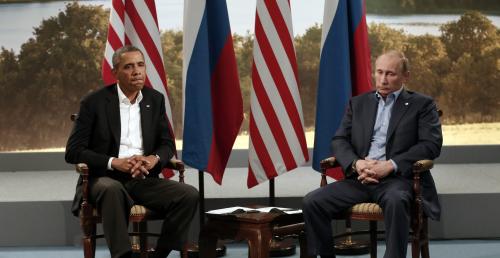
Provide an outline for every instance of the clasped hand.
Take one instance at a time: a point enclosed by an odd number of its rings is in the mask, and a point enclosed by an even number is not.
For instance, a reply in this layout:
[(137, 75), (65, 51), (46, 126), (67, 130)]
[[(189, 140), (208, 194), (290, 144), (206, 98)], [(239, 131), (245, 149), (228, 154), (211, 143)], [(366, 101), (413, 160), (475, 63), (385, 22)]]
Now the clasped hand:
[(379, 180), (385, 177), (391, 173), (394, 169), (392, 162), (388, 160), (386, 161), (373, 160), (369, 159), (365, 159), (363, 160), (357, 160), (355, 166), (356, 166), (356, 170), (359, 175), (357, 179), (363, 184), (375, 184), (379, 183)]
[(114, 158), (112, 161), (112, 167), (115, 169), (125, 173), (129, 173), (134, 178), (138, 177), (139, 178), (143, 178), (148, 175), (150, 170), (158, 163), (158, 158), (152, 155), (148, 156), (136, 155), (126, 158)]

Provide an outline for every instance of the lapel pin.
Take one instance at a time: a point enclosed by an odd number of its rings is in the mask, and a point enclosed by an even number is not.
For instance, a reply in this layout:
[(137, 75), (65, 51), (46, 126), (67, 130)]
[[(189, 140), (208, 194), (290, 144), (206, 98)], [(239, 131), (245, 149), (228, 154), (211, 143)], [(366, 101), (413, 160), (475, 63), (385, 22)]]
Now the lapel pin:
[(147, 103), (146, 108), (149, 108), (151, 106), (148, 104)]
[(405, 106), (408, 106), (410, 104), (407, 102), (406, 101)]

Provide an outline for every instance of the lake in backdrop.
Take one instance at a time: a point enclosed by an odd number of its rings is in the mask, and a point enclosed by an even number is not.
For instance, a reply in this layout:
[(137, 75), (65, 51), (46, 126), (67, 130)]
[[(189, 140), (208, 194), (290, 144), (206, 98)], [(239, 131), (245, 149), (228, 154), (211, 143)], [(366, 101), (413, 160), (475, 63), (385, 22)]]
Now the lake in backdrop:
[[(56, 15), (65, 9), (65, 5), (70, 1), (58, 1), (56, 2), (34, 3), (0, 4), (0, 46), (13, 50), (18, 53), (20, 46), (33, 36), (33, 28), (39, 26), (42, 20)], [(458, 20), (461, 16), (457, 14), (436, 14), (396, 15), (374, 15), (368, 14), (366, 22), (384, 23), (395, 29), (402, 29), (409, 34), (418, 35), (429, 34), (440, 35), (439, 26), (448, 22)], [(294, 0), (292, 4), (292, 17), (295, 35), (305, 34), (306, 29), (317, 23), (322, 24), (324, 1), (312, 0)], [(255, 0), (227, 0), (228, 9), (231, 26), (233, 32), (243, 35), (254, 30), (255, 8)], [(181, 30), (183, 21), (183, 0), (162, 0), (156, 2), (159, 26), (163, 30), (170, 29)], [(95, 5), (102, 5), (106, 8), (111, 7), (111, 0), (106, 1), (98, 0), (78, 1), (82, 4)], [(495, 26), (500, 27), (500, 16), (488, 16)]]

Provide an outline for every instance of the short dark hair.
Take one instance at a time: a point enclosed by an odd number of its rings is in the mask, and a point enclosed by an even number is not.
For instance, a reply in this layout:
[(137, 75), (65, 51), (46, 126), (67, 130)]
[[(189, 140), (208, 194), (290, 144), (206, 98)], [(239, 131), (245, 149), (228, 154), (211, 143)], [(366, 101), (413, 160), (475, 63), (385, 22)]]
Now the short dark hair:
[(113, 69), (117, 68), (118, 65), (120, 61), (121, 55), (128, 52), (140, 52), (143, 57), (144, 55), (140, 49), (132, 45), (126, 45), (120, 48), (115, 51), (112, 57)]
[(379, 58), (386, 55), (389, 56), (394, 56), (400, 58), (401, 62), (400, 64), (401, 70), (402, 73), (406, 73), (409, 72), (410, 68), (409, 61), (406, 57), (403, 52), (396, 50), (390, 50), (379, 56)]

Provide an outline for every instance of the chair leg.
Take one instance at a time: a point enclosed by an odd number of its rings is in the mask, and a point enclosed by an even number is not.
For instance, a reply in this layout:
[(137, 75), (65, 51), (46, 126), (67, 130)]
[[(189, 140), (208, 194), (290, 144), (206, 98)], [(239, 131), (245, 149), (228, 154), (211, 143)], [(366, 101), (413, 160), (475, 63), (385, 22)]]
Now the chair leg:
[(369, 222), (370, 238), (370, 257), (373, 258), (377, 258), (377, 221), (371, 221)]
[(141, 258), (148, 258), (148, 247), (147, 222), (143, 221), (144, 222), (134, 222), (133, 225), (133, 230), (138, 233), (138, 237), (139, 241), (138, 245)]
[(418, 230), (418, 227), (415, 227), (413, 231), (413, 237), (411, 241), (412, 243), (412, 248), (411, 246), (412, 252), (412, 258), (420, 258), (420, 254), (421, 246), (420, 244), (421, 232), (422, 231)]
[(82, 241), (84, 254), (84, 258), (95, 258), (95, 254), (96, 242), (94, 235), (95, 237), (96, 228), (96, 224), (87, 221), (83, 221), (81, 226), (82, 228), (83, 234)]
[(429, 243), (428, 226), (428, 222), (427, 218), (423, 218), (422, 233), (421, 235), (423, 239), (423, 243), (421, 243), (421, 252), (422, 258), (430, 258), (429, 247)]

